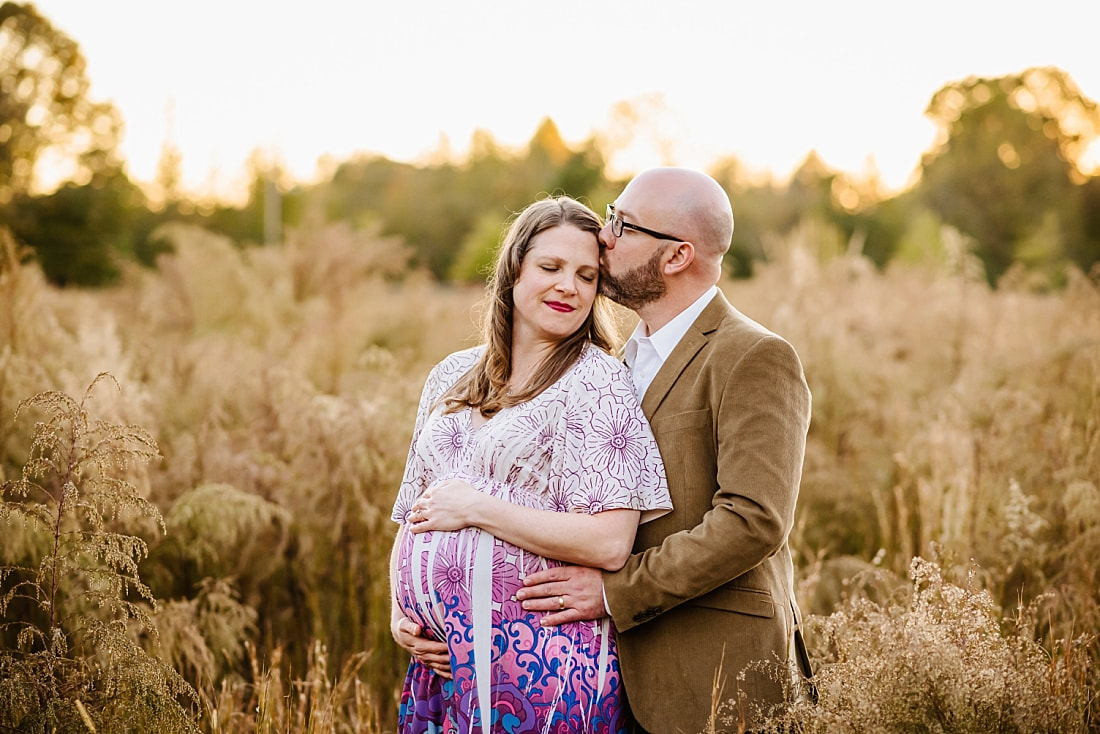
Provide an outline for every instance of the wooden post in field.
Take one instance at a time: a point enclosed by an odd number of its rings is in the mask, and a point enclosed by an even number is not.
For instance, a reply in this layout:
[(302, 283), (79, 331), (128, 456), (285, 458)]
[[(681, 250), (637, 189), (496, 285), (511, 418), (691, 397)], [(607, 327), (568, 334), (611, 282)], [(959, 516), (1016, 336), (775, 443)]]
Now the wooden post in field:
[(277, 244), (281, 239), (281, 194), (273, 178), (265, 178), (263, 202), (263, 238), (264, 244)]

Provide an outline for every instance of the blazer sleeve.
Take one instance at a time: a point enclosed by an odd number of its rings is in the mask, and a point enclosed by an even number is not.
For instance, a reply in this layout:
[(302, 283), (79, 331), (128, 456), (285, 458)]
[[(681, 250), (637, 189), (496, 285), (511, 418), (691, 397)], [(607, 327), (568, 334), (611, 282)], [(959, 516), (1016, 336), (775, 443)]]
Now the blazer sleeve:
[[(653, 426), (662, 455), (666, 457), (675, 515), (681, 512), (681, 527), (656, 544), (632, 555), (622, 570), (604, 575), (605, 595), (616, 626), (623, 632), (749, 572), (786, 544), (793, 523), (810, 415), (810, 395), (800, 362), (791, 344), (768, 331), (737, 356), (735, 349), (714, 349), (699, 372), (681, 375), (653, 417)], [(671, 406), (687, 406), (694, 409), (680, 413)]]

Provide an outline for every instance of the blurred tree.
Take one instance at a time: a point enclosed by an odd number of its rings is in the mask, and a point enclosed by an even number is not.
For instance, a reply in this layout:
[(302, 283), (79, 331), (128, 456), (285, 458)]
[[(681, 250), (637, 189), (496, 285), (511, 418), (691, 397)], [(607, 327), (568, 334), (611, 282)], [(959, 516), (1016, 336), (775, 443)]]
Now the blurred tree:
[(88, 97), (89, 86), (85, 61), (77, 45), (28, 4), (5, 2), (0, 7), (0, 204), (10, 201), (14, 195), (34, 190), (41, 162), (47, 157), (63, 171), (57, 180), (72, 180), (79, 184), (89, 183), (93, 175), (120, 166), (115, 156), (121, 122), (113, 105), (92, 102)]
[(544, 167), (551, 170), (555, 170), (562, 166), (570, 157), (571, 152), (561, 136), (559, 129), (551, 118), (544, 118), (540, 123), (528, 145), (528, 159), (532, 167)]
[(162, 146), (156, 169), (156, 205), (163, 207), (179, 204), (184, 198), (181, 184), (182, 180), (182, 155), (178, 147), (174, 143), (166, 141)]
[(771, 181), (755, 182), (739, 160), (734, 157), (728, 157), (719, 161), (709, 172), (721, 184), (730, 198), (733, 209), (735, 226), (730, 249), (725, 258), (733, 277), (750, 277), (753, 273), (754, 263), (766, 259), (765, 240), (768, 232), (784, 229), (790, 226), (783, 211), (783, 188), (777, 186)]
[(1069, 258), (1086, 269), (1100, 254), (1085, 227), (1081, 186), (1089, 179), (1077, 165), (1083, 151), (1100, 130), (1100, 113), (1095, 102), (1084, 97), (1067, 74), (1054, 68), (1033, 68), (1018, 74), (995, 78), (971, 78), (942, 87), (933, 97), (925, 113), (942, 126), (940, 144), (922, 158), (921, 199), (947, 223), (973, 237), (992, 284), (1016, 261), (1024, 257), (1046, 265)]
[(910, 220), (920, 214), (912, 191), (904, 191), (896, 196), (879, 201), (867, 202), (855, 211), (838, 213), (838, 226), (848, 239), (849, 243), (859, 242), (861, 253), (881, 268), (888, 264), (895, 256), (910, 225)]
[(384, 234), (402, 237), (417, 254), (417, 264), (425, 266), (441, 280), (484, 277), (479, 270), (499, 240), (500, 225), (529, 202), (548, 194), (566, 194), (590, 203), (594, 195), (602, 202), (607, 197), (602, 155), (591, 140), (574, 150), (564, 142), (556, 125), (549, 119), (542, 120), (525, 149), (516, 153), (503, 148), (484, 130), (475, 131), (465, 161), (447, 160), (440, 152), (429, 165), (417, 166), (377, 157), (354, 159), (338, 166), (331, 180), (312, 189), (308, 195), (329, 220), (347, 220), (359, 226), (380, 220)]
[(419, 261), (441, 279), (445, 276), (464, 236), (473, 226), (479, 210), (466, 206), (467, 194), (478, 195), (465, 187), (462, 172), (452, 164), (418, 168), (415, 175), (401, 175), (392, 179), (382, 192), (379, 210), (386, 222), (385, 233), (399, 234), (419, 253)]
[[(306, 210), (311, 194), (306, 188), (294, 185), (279, 157), (258, 149), (251, 152), (247, 162), (249, 178), (248, 198), (243, 206), (224, 204), (195, 207), (185, 200), (174, 202), (170, 200), (167, 208), (158, 215), (161, 220), (184, 220), (220, 232), (242, 246), (273, 244), (282, 242), (284, 227), (298, 226), (306, 215)], [(321, 197), (314, 195), (312, 199), (320, 205)], [(166, 148), (165, 156), (171, 149)]]
[(129, 181), (117, 153), (122, 120), (113, 105), (91, 102), (85, 61), (76, 43), (56, 28), (31, 5), (7, 2), (0, 6), (0, 217), (9, 222), (16, 237), (31, 246), (48, 280), (59, 285), (101, 285), (116, 278), (119, 258), (136, 258), (148, 263), (155, 254), (142, 245), (149, 223), (143, 193)]
[(752, 276), (755, 262), (769, 259), (769, 249), (776, 245), (785, 246), (786, 237), (800, 225), (815, 222), (839, 234), (840, 240), (827, 248), (824, 241), (816, 243), (821, 248), (817, 254), (822, 257), (837, 256), (836, 247), (852, 246), (881, 266), (890, 259), (900, 238), (909, 204), (907, 196), (883, 200), (873, 175), (860, 181), (830, 169), (812, 150), (784, 186), (770, 180), (756, 181), (734, 157), (721, 160), (710, 172), (730, 196), (734, 211), (735, 227), (731, 248), (725, 259), (734, 277)]
[[(580, 199), (585, 199), (603, 190), (605, 183), (604, 174), (605, 162), (601, 153), (594, 140), (591, 139), (582, 144), (580, 150), (572, 151), (557, 169), (554, 176), (553, 189), (573, 196)], [(584, 201), (602, 216), (604, 214), (601, 202)], [(607, 197), (601, 196), (601, 200)]]
[(109, 174), (98, 174), (90, 184), (80, 185), (69, 182), (51, 194), (35, 197), (22, 194), (13, 199), (11, 219), (14, 232), (19, 239), (33, 247), (37, 259), (48, 279), (58, 285), (96, 286), (110, 283), (118, 274), (119, 259), (136, 259), (135, 250), (143, 245), (144, 237), (138, 235), (140, 215), (145, 211), (143, 194), (120, 170)]
[(1090, 268), (1100, 268), (1100, 176), (1093, 176), (1082, 186), (1080, 193), (1081, 197), (1082, 227), (1084, 234), (1084, 252), (1079, 254), (1074, 253), (1076, 261), (1080, 263), (1091, 262)]
[(786, 191), (788, 224), (792, 225), (803, 217), (816, 217), (823, 220), (830, 220), (834, 211), (833, 202), (833, 191), (839, 174), (828, 167), (815, 151), (811, 151), (792, 175)]
[(458, 253), (451, 265), (448, 275), (450, 281), (460, 283), (472, 283), (486, 280), (491, 274), (495, 256), (501, 242), (506, 223), (494, 209), (483, 213), (461, 243)]

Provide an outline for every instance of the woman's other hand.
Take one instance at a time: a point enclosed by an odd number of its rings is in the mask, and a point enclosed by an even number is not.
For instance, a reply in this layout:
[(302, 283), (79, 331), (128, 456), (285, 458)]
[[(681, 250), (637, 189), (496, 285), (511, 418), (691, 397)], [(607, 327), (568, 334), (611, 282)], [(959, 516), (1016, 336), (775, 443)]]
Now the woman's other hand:
[(422, 628), (410, 619), (402, 616), (391, 620), (391, 633), (397, 644), (408, 652), (421, 663), (442, 677), (449, 679), (452, 677), (450, 666), (450, 659), (446, 643), (432, 640), (423, 636)]

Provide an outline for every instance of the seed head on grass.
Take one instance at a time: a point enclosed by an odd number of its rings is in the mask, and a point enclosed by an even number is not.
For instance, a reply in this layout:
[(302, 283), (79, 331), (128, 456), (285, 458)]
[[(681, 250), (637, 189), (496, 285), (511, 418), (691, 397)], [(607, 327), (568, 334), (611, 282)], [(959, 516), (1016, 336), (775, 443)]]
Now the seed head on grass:
[(0, 725), (24, 731), (86, 731), (88, 721), (105, 731), (195, 732), (194, 720), (180, 701), (198, 703), (193, 690), (173, 669), (145, 652), (130, 633), (133, 627), (156, 633), (149, 613), (157, 604), (148, 586), (141, 581), (137, 567), (147, 553), (146, 540), (125, 532), (125, 525), (136, 517), (149, 518), (164, 532), (158, 509), (144, 498), (128, 478), (132, 469), (159, 456), (156, 442), (142, 427), (90, 419), (87, 406), (98, 383), (118, 383), (104, 372), (92, 381), (79, 402), (61, 391), (42, 392), (21, 402), (15, 417), (38, 412), (28, 459), (19, 478), (0, 483), (0, 520), (37, 538), (29, 547), (41, 550), (41, 555), (0, 567), (0, 633), (14, 636), (16, 645), (0, 651)]

